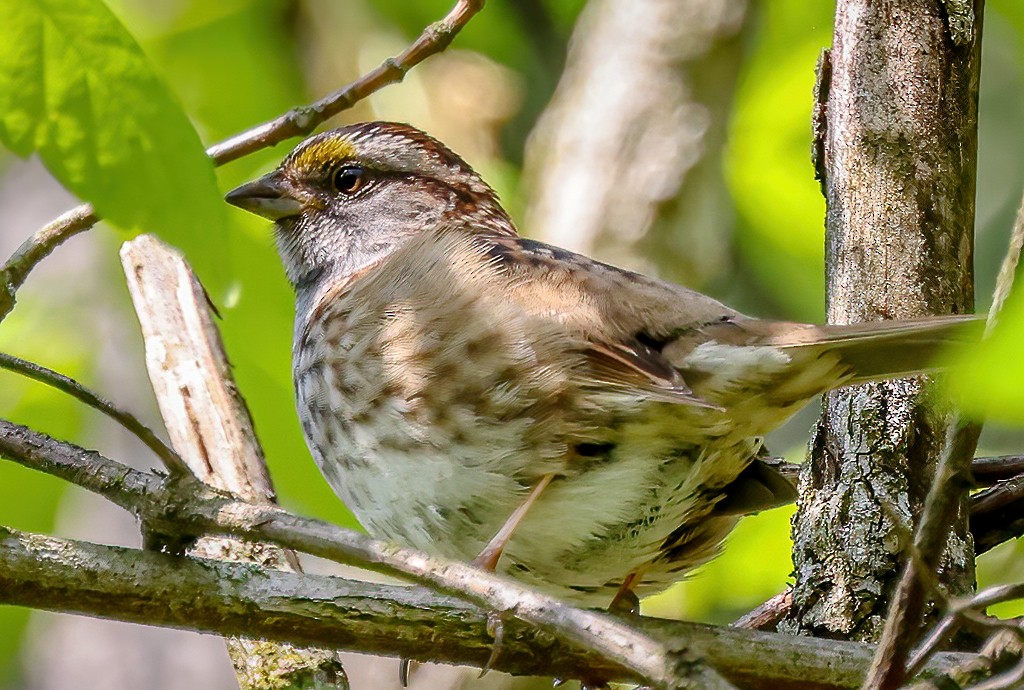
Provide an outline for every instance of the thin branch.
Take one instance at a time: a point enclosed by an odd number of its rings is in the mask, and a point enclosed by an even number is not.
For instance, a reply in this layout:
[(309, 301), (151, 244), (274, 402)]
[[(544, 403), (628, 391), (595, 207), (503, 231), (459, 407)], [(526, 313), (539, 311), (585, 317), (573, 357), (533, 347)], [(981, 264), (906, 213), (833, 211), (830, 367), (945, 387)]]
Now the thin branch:
[(975, 495), (975, 505), (972, 512), (979, 513), (988, 513), (1005, 508), (1024, 499), (1024, 474), (1002, 481)]
[[(958, 512), (958, 501), (969, 490), (971, 480), (970, 465), (981, 429), (981, 422), (963, 420), (958, 415), (951, 427), (925, 502), (913, 546), (921, 556), (921, 565), (914, 559), (908, 560), (893, 598), (871, 670), (863, 688), (894, 688), (905, 682), (908, 656), (919, 636), (925, 608), (925, 592), (921, 572), (934, 572), (937, 567), (951, 527)], [(1011, 234), (1009, 246), (998, 277), (993, 301), (986, 324), (986, 337), (990, 334), (998, 320), (1001, 309), (1012, 289), (1024, 242), (1024, 199), (1022, 199)]]
[(99, 220), (90, 204), (84, 204), (70, 210), (39, 230), (20, 246), (0, 271), (0, 322), (4, 319), (15, 305), (17, 292), (33, 268), (58, 246), (69, 238), (90, 228)]
[(1013, 668), (1002, 674), (993, 677), (980, 683), (971, 686), (966, 690), (1019, 690), (1024, 680), (1024, 658), (1022, 658)]
[(971, 469), (976, 485), (980, 487), (987, 487), (992, 486), (1003, 480), (1009, 479), (1019, 475), (1024, 475), (1024, 455), (1004, 455), (1002, 456), (980, 457), (973, 458)]
[(1024, 599), (1024, 584), (1012, 584), (993, 587), (965, 600), (953, 602), (946, 614), (915, 652), (907, 665), (907, 677), (912, 678), (923, 669), (927, 661), (941, 645), (948, 641), (965, 618), (965, 613), (972, 612), (978, 613), (995, 604), (1018, 599)]
[(268, 542), (332, 560), (414, 580), (437, 590), (456, 595), (489, 610), (512, 615), (562, 639), (597, 653), (658, 688), (728, 687), (684, 642), (668, 650), (660, 642), (604, 614), (576, 609), (505, 578), (469, 566), (372, 539), (364, 535), (321, 521), (297, 516), (275, 507), (242, 502), (188, 477), (161, 478), (128, 467), (99, 455), (5, 420), (0, 420), (0, 454), (25, 466), (57, 476), (99, 494), (140, 517), (151, 528), (163, 534), (187, 536), (222, 534), (259, 542)]
[[(387, 59), (380, 65), (355, 81), (310, 105), (297, 107), (278, 117), (209, 147), (206, 151), (216, 167), (281, 142), (286, 139), (307, 134), (327, 119), (353, 106), (361, 100), (388, 85), (402, 81), (407, 72), (428, 57), (444, 50), (473, 16), (483, 8), (485, 0), (458, 0), (450, 12), (442, 19), (428, 26), (408, 48), (397, 56)], [(100, 220), (90, 204), (82, 204), (59, 217), (27, 239), (0, 271), (0, 322), (13, 309), (17, 290), (37, 264), (67, 239), (90, 228)]]
[(458, 0), (450, 12), (442, 19), (428, 26), (412, 45), (398, 55), (387, 59), (374, 69), (354, 82), (310, 105), (296, 108), (272, 120), (210, 147), (207, 152), (217, 166), (276, 144), (288, 138), (306, 135), (327, 119), (351, 107), (356, 103), (387, 85), (400, 82), (408, 71), (428, 57), (444, 50), (474, 15), (482, 9), (485, 0)]
[[(973, 480), (973, 486), (977, 488), (987, 488), (998, 484), (1003, 481), (1024, 474), (1024, 455), (977, 456), (972, 460), (971, 469)], [(791, 463), (780, 457), (765, 457), (760, 460), (768, 463), (796, 488), (802, 464)]]
[(180, 456), (139, 419), (129, 412), (118, 407), (69, 377), (35, 363), (4, 353), (0, 352), (0, 368), (12, 371), (66, 393), (85, 404), (111, 418), (135, 436), (158, 456), (168, 470), (173, 473), (190, 473), (189, 469)]
[(925, 611), (925, 585), (922, 579), (922, 572), (934, 572), (938, 566), (950, 527), (958, 512), (957, 502), (970, 488), (970, 459), (973, 454), (981, 428), (980, 424), (962, 421), (958, 418), (951, 429), (936, 468), (935, 477), (924, 506), (912, 548), (920, 555), (920, 559), (908, 559), (893, 598), (871, 670), (862, 688), (896, 688), (905, 681), (907, 657), (917, 640)]
[[(297, 574), (245, 564), (163, 554), (66, 540), (0, 528), (0, 604), (10, 604), (225, 635), (244, 634), (265, 639), (449, 663), (481, 666), (489, 656), (493, 642), (487, 630), (486, 611), (419, 587), (380, 585), (331, 577)], [(681, 642), (744, 688), (812, 687), (819, 688), (854, 688), (870, 662), (870, 645), (739, 630), (675, 621), (638, 618), (635, 622), (670, 648)], [(506, 624), (503, 648), (494, 667), (509, 673), (569, 677), (588, 670), (618, 682), (641, 680), (627, 670), (514, 619)], [(927, 667), (937, 674), (974, 660), (974, 654), (938, 654)]]
[(1013, 478), (1002, 481), (972, 497), (971, 528), (975, 534), (976, 548), (979, 553), (995, 547), (1001, 543), (1024, 535), (1024, 475), (1019, 475)]
[(986, 327), (986, 336), (990, 334), (997, 323), (1004, 304), (1012, 291), (1016, 273), (1024, 246), (1024, 198), (1020, 204), (1011, 233), (1008, 249), (1003, 261), (998, 275), (992, 304), (989, 311)]
[(786, 615), (792, 606), (793, 600), (792, 590), (788, 588), (769, 599), (732, 623), (730, 627), (755, 630), (775, 630), (778, 624)]

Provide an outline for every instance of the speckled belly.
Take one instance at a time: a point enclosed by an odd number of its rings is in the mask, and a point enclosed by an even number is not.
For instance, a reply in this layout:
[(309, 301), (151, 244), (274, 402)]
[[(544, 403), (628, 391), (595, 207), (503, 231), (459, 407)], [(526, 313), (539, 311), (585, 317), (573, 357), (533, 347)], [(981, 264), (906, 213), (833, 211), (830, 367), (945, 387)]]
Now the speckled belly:
[[(502, 392), (504, 402), (454, 395), (438, 415), (426, 413), (392, 390), (382, 361), (362, 356), (356, 360), (305, 362), (297, 379), (298, 400), (310, 448), (329, 483), (372, 535), (436, 554), (468, 561), (477, 555), (544, 473), (557, 473), (506, 547), (499, 569), (563, 598), (597, 606), (607, 605), (624, 578), (636, 569), (643, 573), (639, 593), (658, 591), (716, 554), (721, 540), (735, 524), (734, 518), (708, 518), (721, 488), (733, 480), (748, 463), (757, 445), (748, 439), (688, 438), (684, 431), (695, 426), (678, 405), (606, 400), (582, 425), (560, 416), (576, 437), (588, 426), (594, 438), (574, 447), (564, 431), (549, 418), (537, 421), (530, 396), (516, 397), (502, 381), (476, 388)], [(498, 416), (491, 413), (502, 405), (513, 408)], [(690, 546), (667, 550), (673, 542)]]
[[(708, 517), (723, 488), (749, 464), (757, 442), (726, 433), (732, 426), (720, 410), (650, 401), (634, 395), (581, 388), (580, 361), (564, 354), (572, 349), (534, 332), (527, 338), (511, 315), (503, 319), (476, 319), (466, 315), (471, 306), (453, 306), (451, 324), (438, 317), (424, 327), (414, 309), (361, 307), (338, 299), (330, 315), (299, 335), (294, 366), (298, 408), (309, 447), (329, 483), (372, 535), (436, 554), (463, 560), (474, 559), (544, 474), (555, 475), (506, 547), (498, 568), (558, 596), (590, 605), (606, 606), (625, 576), (641, 571), (640, 594), (663, 588), (714, 555), (735, 519)], [(539, 342), (560, 353), (556, 360), (547, 360)]]

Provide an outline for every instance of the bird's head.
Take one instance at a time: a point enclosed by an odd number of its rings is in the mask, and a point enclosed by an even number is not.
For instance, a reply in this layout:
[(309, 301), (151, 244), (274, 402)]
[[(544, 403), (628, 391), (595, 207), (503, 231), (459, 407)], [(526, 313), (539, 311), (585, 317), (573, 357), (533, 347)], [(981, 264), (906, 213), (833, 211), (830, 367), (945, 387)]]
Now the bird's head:
[(381, 259), (414, 235), (448, 224), (470, 232), (516, 234), (513, 223), (498, 202), (496, 194), (465, 161), (440, 142), (412, 126), (387, 122), (371, 122), (347, 126), (311, 137), (300, 144), (273, 172), (239, 187), (225, 196), (229, 203), (275, 221), (278, 248), (290, 280), (300, 290), (324, 277), (351, 274)]

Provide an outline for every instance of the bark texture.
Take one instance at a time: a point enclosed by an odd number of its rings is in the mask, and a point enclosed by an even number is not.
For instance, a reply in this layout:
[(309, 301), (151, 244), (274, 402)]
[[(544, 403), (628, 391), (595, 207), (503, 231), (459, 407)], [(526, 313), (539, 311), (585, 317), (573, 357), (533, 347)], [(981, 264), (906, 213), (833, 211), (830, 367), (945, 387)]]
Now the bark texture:
[[(980, 33), (961, 45), (955, 44), (941, 0), (838, 0), (833, 47), (820, 66), (815, 117), (816, 165), (826, 199), (827, 312), (830, 323), (844, 323), (971, 311), (973, 307), (973, 235)], [(920, 379), (870, 384), (828, 394), (801, 478), (799, 511), (794, 521), (795, 604), (782, 630), (858, 640), (876, 640), (942, 445), (948, 417)], [(954, 595), (973, 588), (973, 547), (966, 523), (966, 492), (940, 566), (939, 581)]]

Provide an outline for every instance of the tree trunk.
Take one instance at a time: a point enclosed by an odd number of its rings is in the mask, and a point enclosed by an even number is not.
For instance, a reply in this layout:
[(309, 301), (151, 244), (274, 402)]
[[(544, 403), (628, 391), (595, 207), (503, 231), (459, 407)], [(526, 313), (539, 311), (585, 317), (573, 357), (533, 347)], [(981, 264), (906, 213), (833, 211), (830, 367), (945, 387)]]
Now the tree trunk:
[[(972, 263), (981, 3), (965, 12), (951, 0), (838, 0), (832, 49), (822, 55), (815, 119), (815, 161), (826, 199), (827, 312), (830, 323), (844, 323), (971, 311), (973, 307)], [(877, 639), (944, 436), (948, 415), (922, 378), (849, 387), (827, 395), (801, 480), (799, 508), (793, 527), (795, 576), (794, 605), (781, 630), (868, 641)], [(974, 580), (973, 546), (966, 525), (966, 493), (942, 560), (938, 581), (953, 595), (970, 591)]]

